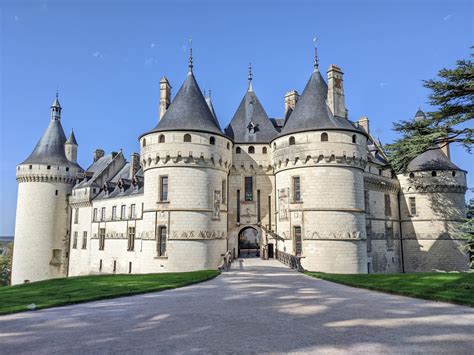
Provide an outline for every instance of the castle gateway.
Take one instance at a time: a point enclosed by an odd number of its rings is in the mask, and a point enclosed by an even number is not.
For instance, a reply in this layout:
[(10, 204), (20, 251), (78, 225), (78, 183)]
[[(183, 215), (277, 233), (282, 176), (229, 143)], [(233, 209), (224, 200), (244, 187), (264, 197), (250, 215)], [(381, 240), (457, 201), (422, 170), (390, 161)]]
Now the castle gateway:
[[(334, 65), (330, 65), (325, 82), (315, 59), (314, 69), (301, 95), (291, 90), (284, 97), (285, 111), (282, 118), (269, 118), (253, 89), (251, 72), (248, 87), (231, 121), (225, 130), (221, 129), (209, 97), (204, 97), (195, 79), (191, 59), (187, 78), (171, 102), (171, 85), (165, 77), (160, 82), (159, 120), (155, 127), (140, 137), (140, 153), (133, 153), (128, 160), (121, 151), (108, 154), (98, 148), (90, 165), (86, 170), (77, 165), (78, 144), (73, 132), (67, 140), (61, 124), (61, 107), (57, 96), (51, 107), (51, 121), (31, 155), (17, 167), (18, 199), (12, 279), (13, 284), (59, 277), (104, 273), (149, 273), (214, 269), (222, 262), (222, 255), (229, 250), (234, 254), (273, 257), (278, 253), (300, 255), (304, 269), (335, 273), (373, 273), (426, 271), (434, 269), (463, 270), (468, 268), (468, 258), (461, 248), (464, 242), (456, 231), (464, 216), (464, 194), (466, 190), (466, 172), (450, 161), (448, 147), (427, 151), (411, 162), (406, 173), (397, 175), (390, 166), (379, 142), (371, 136), (368, 118), (350, 121), (345, 105), (342, 69)], [(415, 119), (424, 119), (424, 113), (418, 110)]]

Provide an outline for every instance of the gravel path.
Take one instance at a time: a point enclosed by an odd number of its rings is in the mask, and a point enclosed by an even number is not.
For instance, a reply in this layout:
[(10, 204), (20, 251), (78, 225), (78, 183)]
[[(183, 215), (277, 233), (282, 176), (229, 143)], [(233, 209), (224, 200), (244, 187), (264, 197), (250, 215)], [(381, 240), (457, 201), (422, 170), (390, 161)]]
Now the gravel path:
[(337, 353), (472, 353), (474, 349), (474, 308), (421, 300), (358, 289), (311, 278), (288, 269), (275, 261), (261, 261), (257, 259), (243, 259), (241, 270), (236, 262), (233, 270), (205, 283), (174, 290), (4, 316), (0, 316), (0, 353), (60, 353), (149, 352), (172, 353), (269, 352), (276, 353), (299, 352), (332, 354)]

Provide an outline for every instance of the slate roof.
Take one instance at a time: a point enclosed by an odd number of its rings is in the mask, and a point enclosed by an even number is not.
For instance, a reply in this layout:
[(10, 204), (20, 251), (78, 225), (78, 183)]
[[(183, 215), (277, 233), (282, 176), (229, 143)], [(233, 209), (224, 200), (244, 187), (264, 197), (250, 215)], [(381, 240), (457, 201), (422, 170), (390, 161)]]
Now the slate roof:
[[(232, 139), (237, 143), (245, 143), (249, 142), (258, 143), (269, 143), (278, 133), (273, 124), (270, 120), (254, 91), (249, 89), (244, 96), (234, 116), (225, 131), (226, 135)], [(254, 133), (251, 133), (249, 126), (250, 122), (255, 126)]]
[(326, 83), (320, 74), (319, 70), (315, 70), (312, 74), (292, 113), (288, 118), (285, 125), (281, 131), (280, 136), (299, 132), (317, 130), (335, 130), (333, 129), (343, 130), (356, 131), (365, 135), (367, 134), (357, 127), (345, 118), (334, 116), (326, 103), (328, 88)]
[(199, 131), (223, 135), (218, 122), (214, 117), (207, 104), (193, 74), (189, 73), (186, 79), (164, 115), (154, 129), (142, 135), (155, 132), (174, 131), (178, 130)]
[(71, 133), (69, 137), (66, 142), (66, 143), (71, 144), (78, 145), (76, 138), (74, 134), (74, 131), (71, 131)]
[(20, 164), (39, 164), (58, 165), (76, 167), (80, 167), (79, 165), (68, 160), (65, 154), (65, 150), (64, 145), (66, 141), (66, 137), (62, 126), (60, 120), (51, 120), (46, 130), (38, 142), (30, 156)]
[(421, 154), (415, 158), (408, 164), (407, 169), (408, 172), (422, 171), (441, 170), (454, 170), (465, 171), (461, 169), (455, 164), (443, 153), (441, 149), (437, 148), (435, 149), (429, 150)]

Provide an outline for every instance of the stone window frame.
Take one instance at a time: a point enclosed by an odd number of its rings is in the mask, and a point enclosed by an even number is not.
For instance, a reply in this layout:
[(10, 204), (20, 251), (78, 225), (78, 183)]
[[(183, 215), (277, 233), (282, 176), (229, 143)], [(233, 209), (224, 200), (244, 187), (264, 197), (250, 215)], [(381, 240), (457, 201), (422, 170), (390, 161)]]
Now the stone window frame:
[[(157, 256), (160, 257), (167, 257), (167, 251), (168, 233), (168, 229), (166, 225), (158, 225), (158, 231), (157, 238), (156, 242), (157, 242), (156, 248)], [(163, 233), (164, 230), (164, 234)], [(164, 239), (163, 238), (164, 235)]]
[(77, 249), (78, 237), (78, 233), (76, 230), (73, 235), (73, 238), (72, 249)]
[(116, 220), (117, 218), (117, 206), (115, 205), (113, 206), (112, 207), (112, 214), (111, 218), (112, 220)]
[(212, 145), (216, 145), (216, 138), (213, 136), (212, 135), (209, 139), (209, 144)]
[[(253, 189), (254, 187), (253, 176), (245, 176), (244, 179), (244, 199), (246, 202), (250, 202), (253, 201), (253, 194), (254, 196)], [(247, 182), (251, 181), (250, 182), (250, 183)]]
[(87, 231), (83, 231), (82, 242), (81, 249), (87, 249)]
[(166, 141), (165, 135), (164, 134), (160, 134), (158, 139), (158, 143), (165, 143)]
[(329, 136), (327, 132), (322, 132), (320, 138), (321, 142), (329, 142)]
[(249, 146), (248, 149), (248, 154), (255, 154), (255, 147), (253, 146)]
[(98, 219), (98, 210), (99, 209), (95, 208), (93, 210), (93, 221), (97, 221)]
[(78, 224), (79, 216), (79, 208), (75, 208), (74, 211), (74, 224)]
[[(291, 177), (292, 185), (292, 190), (291, 188), (292, 194), (292, 203), (301, 203), (303, 202), (301, 196), (301, 177), (298, 175), (296, 175)], [(298, 190), (296, 187), (296, 182), (298, 185)]]
[(221, 185), (222, 193), (221, 198), (221, 202), (222, 204), (226, 204), (227, 186), (227, 180), (225, 179), (223, 179)]
[[(159, 203), (168, 203), (169, 201), (169, 177), (166, 173), (166, 175), (160, 175), (159, 178)], [(166, 197), (165, 195), (165, 191), (164, 186), (166, 186)], [(166, 184), (163, 182), (166, 181)]]
[(106, 229), (104, 228), (99, 228), (99, 234), (98, 232), (99, 242), (99, 250), (103, 251), (104, 249), (105, 251), (105, 243)]
[(136, 227), (134, 226), (129, 226), (127, 232), (127, 251), (134, 251), (135, 243), (136, 231)]
[(191, 143), (192, 142), (192, 138), (190, 134), (187, 133), (187, 135), (186, 133), (183, 137), (183, 142), (187, 143)]
[(289, 139), (289, 145), (294, 145), (296, 144), (296, 140), (294, 136), (290, 136)]
[(417, 214), (416, 197), (409, 197), (409, 202), (408, 206), (409, 208), (409, 212), (410, 216), (416, 216)]
[(384, 195), (384, 213), (386, 217), (392, 217), (391, 199), (390, 194), (386, 193)]
[(262, 150), (262, 154), (267, 154), (267, 147), (263, 147)]
[(124, 204), (121, 205), (120, 218), (121, 220), (125, 220), (126, 218), (126, 205)]
[(130, 207), (130, 214), (129, 218), (131, 219), (135, 219), (136, 217), (136, 204), (131, 204)]
[(241, 148), (240, 147), (236, 147), (236, 154), (241, 154)]
[[(303, 246), (302, 231), (302, 227), (299, 225), (294, 225), (292, 230), (293, 232), (293, 251), (295, 256), (302, 256), (303, 254)], [(297, 239), (297, 229), (299, 232), (299, 242)], [(299, 243), (299, 247), (298, 249), (298, 245)]]
[(102, 207), (101, 210), (100, 220), (103, 221), (105, 221), (106, 217), (106, 207)]

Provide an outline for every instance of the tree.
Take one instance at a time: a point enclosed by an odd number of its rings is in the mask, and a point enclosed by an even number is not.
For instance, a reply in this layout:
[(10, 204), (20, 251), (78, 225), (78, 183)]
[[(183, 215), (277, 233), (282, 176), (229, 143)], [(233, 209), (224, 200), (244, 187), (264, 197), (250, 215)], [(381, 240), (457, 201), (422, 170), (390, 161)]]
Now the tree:
[[(428, 103), (438, 110), (428, 112), (425, 119), (417, 120), (404, 120), (394, 123), (394, 131), (400, 133), (402, 137), (385, 147), (390, 161), (394, 169), (399, 172), (405, 172), (410, 161), (425, 151), (438, 148), (450, 143), (459, 143), (467, 152), (471, 153), (473, 142), (473, 129), (466, 125), (474, 116), (474, 68), (472, 59), (458, 60), (455, 69), (441, 69), (438, 73), (439, 78), (423, 81), (423, 86), (431, 91)], [(469, 56), (474, 58), (474, 53)]]
[(5, 245), (6, 251), (4, 255), (0, 257), (0, 286), (6, 286), (10, 284), (11, 271), (12, 263), (12, 250), (13, 252), (11, 245)]
[(465, 247), (469, 257), (470, 263), (471, 268), (474, 268), (474, 199), (471, 199), (468, 204), (468, 208), (466, 221), (462, 224), (461, 229), (462, 233), (467, 241), (466, 245)]

